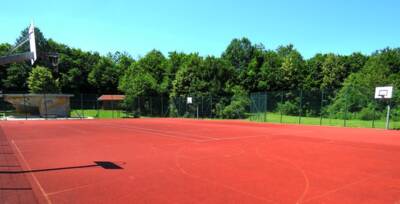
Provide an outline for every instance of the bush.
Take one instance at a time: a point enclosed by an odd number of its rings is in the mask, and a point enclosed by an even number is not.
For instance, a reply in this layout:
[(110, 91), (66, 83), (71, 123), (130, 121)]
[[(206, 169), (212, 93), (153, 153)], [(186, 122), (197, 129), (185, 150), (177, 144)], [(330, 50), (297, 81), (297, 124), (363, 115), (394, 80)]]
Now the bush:
[(247, 107), (248, 107), (250, 103), (250, 98), (249, 100), (248, 94), (244, 89), (238, 86), (236, 86), (231, 90), (234, 94), (231, 99), (231, 103), (227, 106), (223, 106), (223, 104), (219, 103), (216, 108), (218, 116), (223, 118), (232, 119), (244, 118), (246, 117)]
[(169, 109), (169, 113), (168, 111), (169, 117), (177, 117), (179, 116), (178, 111), (178, 110), (173, 102), (170, 102)]
[(299, 111), (299, 106), (289, 101), (284, 102), (286, 103), (278, 103), (278, 111), (285, 115), (298, 115)]
[(370, 120), (379, 119), (382, 113), (375, 110), (376, 109), (374, 105), (370, 103), (367, 107), (362, 108), (362, 109), (358, 114), (358, 118), (362, 120)]
[(245, 118), (246, 109), (245, 108), (243, 104), (239, 101), (232, 101), (232, 103), (225, 107), (219, 114), (222, 118), (232, 119)]
[(400, 108), (396, 108), (398, 109), (393, 109), (391, 113), (391, 119), (394, 121), (400, 121)]
[(59, 85), (57, 80), (54, 79), (51, 72), (48, 68), (38, 66), (33, 69), (29, 75), (28, 80), (28, 87), (31, 93), (59, 93), (60, 91)]

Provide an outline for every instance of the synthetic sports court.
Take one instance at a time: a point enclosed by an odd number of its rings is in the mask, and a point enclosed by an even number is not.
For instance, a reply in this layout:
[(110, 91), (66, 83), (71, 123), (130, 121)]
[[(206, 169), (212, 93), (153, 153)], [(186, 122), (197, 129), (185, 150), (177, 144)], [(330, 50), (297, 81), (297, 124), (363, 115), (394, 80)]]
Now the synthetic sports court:
[(83, 120), (11, 121), (1, 121), (0, 126), (0, 195), (1, 203), (252, 203), (400, 203), (400, 147), (399, 132), (391, 130), (271, 124), (236, 121), (179, 119), (160, 119)]

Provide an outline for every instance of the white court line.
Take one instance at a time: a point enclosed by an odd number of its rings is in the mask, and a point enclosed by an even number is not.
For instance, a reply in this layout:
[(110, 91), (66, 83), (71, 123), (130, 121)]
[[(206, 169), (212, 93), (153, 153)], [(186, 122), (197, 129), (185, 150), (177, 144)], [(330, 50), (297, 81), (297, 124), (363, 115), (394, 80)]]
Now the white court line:
[(160, 135), (160, 136), (176, 138), (191, 141), (198, 142), (205, 141), (200, 139), (196, 139), (180, 136), (175, 136), (174, 132), (173, 135), (162, 133), (164, 132), (158, 132), (151, 129), (142, 128), (132, 127), (113, 125), (107, 124), (109, 125), (104, 125), (102, 126), (107, 126), (117, 128), (121, 128), (131, 130), (137, 130), (146, 133), (150, 133), (156, 135)]
[[(186, 137), (189, 135), (185, 134), (180, 134), (179, 132), (175, 132), (162, 130), (147, 128), (140, 127), (134, 126), (133, 127), (137, 129), (143, 129), (141, 130), (151, 131), (164, 134), (165, 133), (169, 133), (175, 135), (180, 135)], [(203, 136), (205, 135), (201, 136), (194, 135), (191, 137), (197, 137), (202, 138), (200, 139), (201, 141), (203, 137), (204, 138), (211, 139), (217, 139), (213, 137)], [(118, 125), (118, 126), (122, 127), (126, 127), (130, 128), (133, 126)], [(190, 138), (190, 135), (189, 136)]]
[(218, 141), (233, 140), (238, 140), (243, 139), (254, 138), (265, 137), (269, 137), (265, 135), (259, 135), (255, 136), (251, 136), (235, 137), (231, 137), (221, 138), (217, 138), (206, 140), (199, 141), (201, 142), (205, 142)]
[[(51, 204), (52, 203), (47, 194), (44, 190), (37, 178), (34, 174), (35, 173), (29, 173), (32, 177), (34, 181), (45, 198), (47, 202), (47, 203)], [(17, 152), (20, 156), (20, 157), (26, 166), (28, 171), (31, 171), (32, 169), (27, 161), (23, 155), (19, 148), (14, 141), (15, 140), (11, 140), (11, 142), (14, 146), (17, 151)]]
[(229, 190), (240, 194), (244, 195), (263, 201), (267, 203), (277, 203), (277, 202), (266, 198), (246, 191), (241, 190), (229, 185), (223, 183), (217, 182), (214, 180), (209, 179), (202, 176), (192, 174), (186, 171), (182, 166), (179, 160), (180, 157), (181, 159), (181, 153), (183, 149), (188, 148), (185, 146), (181, 148), (175, 153), (174, 162), (175, 160), (175, 167), (184, 175), (188, 176), (188, 177), (196, 179), (205, 183), (212, 184)]

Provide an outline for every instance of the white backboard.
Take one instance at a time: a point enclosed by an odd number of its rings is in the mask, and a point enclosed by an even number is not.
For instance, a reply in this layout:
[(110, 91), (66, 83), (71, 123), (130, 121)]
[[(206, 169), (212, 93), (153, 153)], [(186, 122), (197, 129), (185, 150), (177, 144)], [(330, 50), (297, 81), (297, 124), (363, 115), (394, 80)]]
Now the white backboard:
[(386, 86), (384, 87), (376, 87), (375, 92), (375, 99), (388, 99), (392, 98), (393, 91), (393, 87), (391, 86)]
[(32, 66), (35, 61), (36, 61), (37, 58), (36, 47), (35, 37), (34, 26), (32, 22), (29, 29), (29, 34), (28, 34), (29, 36), (30, 50), (33, 54), (33, 59), (31, 59)]
[(187, 97), (187, 104), (192, 104), (192, 97)]

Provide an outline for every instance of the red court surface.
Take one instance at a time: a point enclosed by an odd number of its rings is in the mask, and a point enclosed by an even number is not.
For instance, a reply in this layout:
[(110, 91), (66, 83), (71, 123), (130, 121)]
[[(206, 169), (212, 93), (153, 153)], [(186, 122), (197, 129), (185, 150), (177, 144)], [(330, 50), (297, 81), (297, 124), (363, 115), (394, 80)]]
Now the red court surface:
[[(400, 204), (400, 132), (375, 129), (357, 129), (330, 127), (267, 124), (238, 121), (221, 121), (178, 119), (127, 119), (123, 120), (29, 121), (0, 121), (0, 143), (1, 147), (0, 162), (0, 189), (1, 203), (182, 203), (311, 203), (383, 203)], [(112, 162), (123, 169), (109, 169), (96, 165), (94, 161), (103, 161)]]

